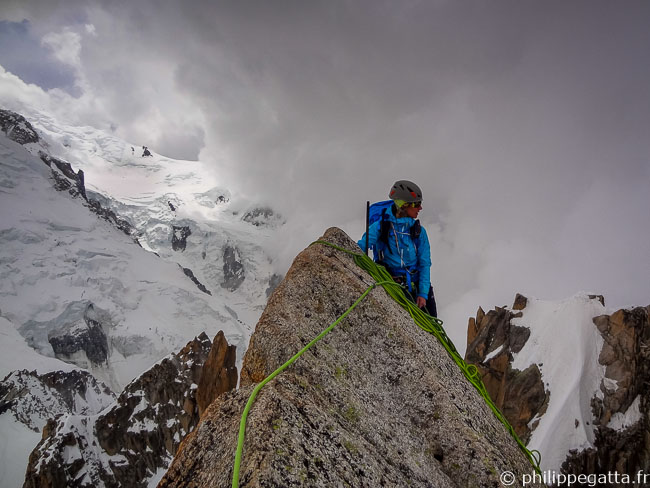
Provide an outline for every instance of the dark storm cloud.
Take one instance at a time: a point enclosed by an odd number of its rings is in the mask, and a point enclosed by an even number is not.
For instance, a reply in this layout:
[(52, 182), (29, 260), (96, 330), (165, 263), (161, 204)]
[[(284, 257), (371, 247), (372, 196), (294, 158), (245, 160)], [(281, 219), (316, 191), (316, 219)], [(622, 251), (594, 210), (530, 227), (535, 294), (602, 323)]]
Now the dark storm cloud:
[(0, 64), (26, 82), (35, 84), (45, 89), (58, 88), (64, 90), (74, 96), (80, 96), (79, 88), (75, 84), (75, 73), (70, 67), (53, 59), (51, 51), (42, 45), (39, 40), (32, 35), (29, 21), (13, 22), (0, 20)]
[[(383, 200), (393, 180), (411, 178), (423, 188), (426, 205), (421, 216), (429, 231), (434, 251), (432, 273), (453, 338), (462, 344), (466, 317), (479, 306), (506, 305), (517, 292), (554, 300), (582, 290), (604, 293), (613, 305), (647, 304), (650, 245), (650, 231), (643, 223), (650, 212), (647, 188), (650, 183), (650, 66), (648, 58), (650, 5), (646, 2), (565, 1), (453, 1), (140, 2), (78, 3), (79, 18), (95, 27), (97, 35), (84, 38), (80, 56), (85, 80), (106, 113), (133, 139), (185, 155), (198, 153), (237, 194), (272, 203), (290, 218), (277, 247), (283, 264), (330, 225), (338, 225), (358, 239), (362, 231), (365, 200)], [(44, 34), (65, 27), (68, 4), (44, 14), (36, 8), (27, 17)]]

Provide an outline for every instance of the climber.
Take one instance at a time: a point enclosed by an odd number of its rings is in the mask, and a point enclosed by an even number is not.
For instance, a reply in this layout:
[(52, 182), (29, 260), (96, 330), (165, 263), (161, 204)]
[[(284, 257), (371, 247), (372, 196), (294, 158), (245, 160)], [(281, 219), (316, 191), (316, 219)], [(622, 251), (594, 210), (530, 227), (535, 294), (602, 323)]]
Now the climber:
[(400, 180), (393, 185), (388, 196), (391, 200), (373, 205), (386, 205), (377, 219), (369, 225), (367, 232), (357, 244), (363, 249), (372, 249), (374, 260), (385, 267), (397, 282), (403, 285), (411, 299), (421, 308), (425, 308), (430, 315), (437, 317), (437, 308), (430, 280), (430, 268), (431, 264), (430, 247), (426, 230), (421, 226), (417, 217), (422, 208), (422, 192), (416, 184), (406, 180)]

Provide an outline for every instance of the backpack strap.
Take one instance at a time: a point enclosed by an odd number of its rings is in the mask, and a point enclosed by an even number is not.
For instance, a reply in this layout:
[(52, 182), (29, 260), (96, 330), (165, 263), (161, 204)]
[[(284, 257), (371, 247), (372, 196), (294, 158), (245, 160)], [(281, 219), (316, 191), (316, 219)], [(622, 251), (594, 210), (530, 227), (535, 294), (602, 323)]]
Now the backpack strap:
[(421, 232), (421, 225), (419, 220), (416, 220), (414, 224), (410, 229), (410, 236), (416, 247), (417, 248), (419, 243), (419, 239)]
[(384, 245), (388, 246), (388, 240), (390, 227), (390, 223), (387, 218), (386, 215), (388, 209), (385, 209), (382, 211), (380, 227), (379, 239)]

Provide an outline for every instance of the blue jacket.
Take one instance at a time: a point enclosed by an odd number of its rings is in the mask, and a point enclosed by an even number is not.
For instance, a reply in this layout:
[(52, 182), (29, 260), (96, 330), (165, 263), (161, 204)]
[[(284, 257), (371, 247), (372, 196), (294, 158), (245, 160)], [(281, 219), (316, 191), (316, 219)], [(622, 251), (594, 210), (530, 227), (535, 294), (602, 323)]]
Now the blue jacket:
[[(396, 218), (389, 208), (386, 213), (386, 220), (390, 221), (390, 225), (387, 248), (379, 239), (382, 220), (377, 221), (370, 225), (369, 230), (368, 249), (383, 248), (383, 264), (387, 265), (389, 271), (393, 276), (410, 275), (418, 284), (418, 295), (426, 299), (430, 288), (430, 272), (431, 262), (429, 241), (426, 231), (422, 226), (417, 248), (410, 235), (410, 229), (415, 224), (415, 220), (409, 217), (398, 218)], [(364, 250), (366, 243), (366, 233), (357, 244)]]

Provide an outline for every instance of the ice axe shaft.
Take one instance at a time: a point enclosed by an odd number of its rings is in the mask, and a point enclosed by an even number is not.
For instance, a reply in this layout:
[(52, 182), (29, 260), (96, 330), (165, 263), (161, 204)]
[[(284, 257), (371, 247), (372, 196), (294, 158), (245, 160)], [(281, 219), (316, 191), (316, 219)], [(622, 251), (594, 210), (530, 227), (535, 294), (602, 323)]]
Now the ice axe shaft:
[(369, 249), (369, 213), (370, 203), (371, 202), (367, 201), (366, 216), (366, 229), (365, 238), (366, 236), (365, 243), (365, 254), (368, 255)]

